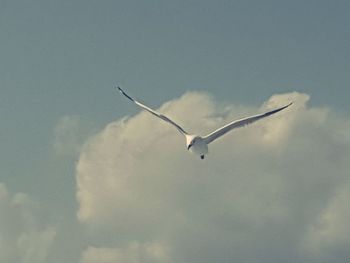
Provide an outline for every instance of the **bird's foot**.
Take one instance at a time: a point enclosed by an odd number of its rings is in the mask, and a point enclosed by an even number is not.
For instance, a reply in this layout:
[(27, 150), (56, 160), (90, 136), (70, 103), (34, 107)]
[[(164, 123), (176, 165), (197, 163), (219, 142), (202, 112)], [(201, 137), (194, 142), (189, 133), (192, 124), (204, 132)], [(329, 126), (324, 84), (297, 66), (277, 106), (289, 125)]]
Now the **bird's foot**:
[(203, 159), (204, 159), (204, 155), (201, 155), (200, 158)]

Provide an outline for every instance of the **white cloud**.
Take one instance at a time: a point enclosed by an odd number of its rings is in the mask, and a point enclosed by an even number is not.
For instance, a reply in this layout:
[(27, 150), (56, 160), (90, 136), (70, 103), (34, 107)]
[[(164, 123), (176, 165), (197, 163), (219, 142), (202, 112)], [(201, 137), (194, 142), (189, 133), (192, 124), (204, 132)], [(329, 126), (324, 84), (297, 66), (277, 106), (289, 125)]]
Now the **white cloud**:
[[(319, 260), (325, 250), (316, 247), (340, 247), (348, 242), (350, 238), (340, 236), (341, 230), (335, 230), (332, 226), (347, 220), (345, 205), (339, 205), (344, 199), (337, 191), (345, 182), (350, 166), (349, 120), (339, 117), (327, 108), (308, 108), (307, 103), (309, 96), (297, 92), (272, 96), (260, 109), (234, 105), (227, 108), (224, 117), (219, 114), (223, 107), (206, 94), (191, 91), (178, 99), (165, 103), (160, 110), (191, 132), (204, 134), (234, 119), (280, 106), (292, 100), (295, 104), (285, 111), (245, 128), (239, 129), (210, 145), (210, 153), (204, 161), (188, 153), (183, 139), (174, 128), (146, 113), (142, 112), (133, 117), (111, 123), (87, 143), (81, 153), (77, 168), (77, 196), (79, 203), (78, 219), (87, 226), (114, 236), (111, 246), (125, 247), (132, 242), (141, 243), (164, 241), (170, 249), (169, 262), (279, 262), (289, 258), (299, 262)], [(328, 243), (319, 242), (322, 229), (316, 226), (320, 220), (326, 222), (330, 238)], [(327, 214), (337, 214), (336, 221), (329, 220)], [(103, 245), (90, 251), (104, 251)]]
[(141, 244), (134, 242), (125, 247), (121, 248), (102, 248), (90, 247), (86, 249), (83, 253), (82, 259), (81, 263), (164, 263), (169, 262), (168, 252), (166, 247), (162, 244), (158, 243), (151, 243)]
[(315, 222), (309, 227), (305, 242), (305, 248), (314, 255), (318, 257), (323, 257), (327, 259), (331, 258), (334, 254), (341, 255), (347, 254), (350, 243), (350, 231), (349, 227), (350, 217), (350, 209), (349, 205), (350, 195), (350, 181), (339, 187), (339, 189), (329, 201), (323, 212)]
[(56, 235), (56, 231), (54, 227), (44, 224), (37, 211), (38, 209), (35, 203), (26, 195), (22, 193), (18, 193), (13, 195), (8, 192), (5, 185), (0, 183), (0, 258), (0, 262), (40, 263), (46, 261), (49, 252)]

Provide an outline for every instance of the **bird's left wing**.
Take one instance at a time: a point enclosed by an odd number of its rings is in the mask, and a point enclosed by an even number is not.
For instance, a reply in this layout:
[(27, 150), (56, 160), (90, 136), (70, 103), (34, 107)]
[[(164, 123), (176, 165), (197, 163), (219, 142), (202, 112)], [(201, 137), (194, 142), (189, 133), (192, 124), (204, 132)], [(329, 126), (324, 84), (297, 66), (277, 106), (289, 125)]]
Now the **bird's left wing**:
[(181, 134), (186, 135), (187, 135), (187, 133), (183, 128), (167, 117), (165, 115), (161, 114), (145, 105), (139, 102), (131, 97), (127, 94), (119, 87), (117, 87), (118, 89), (123, 95), (136, 104), (153, 115), (173, 125)]
[(203, 137), (204, 141), (208, 144), (213, 141), (235, 128), (243, 127), (244, 126), (266, 117), (276, 113), (290, 106), (293, 103), (290, 103), (287, 105), (279, 108), (262, 114), (256, 115), (249, 117), (237, 120), (234, 121), (222, 127), (207, 135)]

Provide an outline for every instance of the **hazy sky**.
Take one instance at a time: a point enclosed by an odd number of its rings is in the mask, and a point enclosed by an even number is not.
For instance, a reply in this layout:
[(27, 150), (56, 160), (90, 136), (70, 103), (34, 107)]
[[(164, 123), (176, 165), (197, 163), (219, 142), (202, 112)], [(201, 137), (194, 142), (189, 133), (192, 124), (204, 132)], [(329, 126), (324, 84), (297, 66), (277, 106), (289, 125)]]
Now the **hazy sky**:
[[(28, 0), (22, 1), (0, 0), (0, 141), (0, 206), (2, 210), (0, 217), (0, 262), (69, 262), (76, 263), (111, 262), (271, 262), (293, 257), (302, 261), (346, 262), (350, 255), (344, 248), (350, 241), (342, 232), (350, 215), (350, 210), (342, 203), (350, 193), (350, 185), (346, 179), (349, 168), (345, 157), (350, 157), (350, 108), (349, 104), (350, 36), (350, 1), (154, 1)], [(277, 98), (277, 103), (293, 99), (301, 106), (290, 110), (291, 117), (284, 123), (278, 118), (258, 125), (254, 133), (236, 133), (245, 136), (241, 143), (234, 134), (211, 151), (206, 162), (198, 162), (177, 144), (184, 143), (167, 127), (152, 121), (150, 128), (157, 127), (163, 143), (150, 150), (148, 145), (154, 138), (147, 129), (148, 115), (139, 114), (122, 124), (121, 117), (137, 115), (139, 110), (112, 89), (117, 83), (131, 94), (157, 108), (169, 101), (162, 109), (194, 131), (209, 130), (234, 118), (266, 110), (267, 106), (260, 107), (275, 94), (284, 94)], [(270, 141), (275, 136), (283, 144), (282, 151)], [(128, 174), (136, 179), (124, 183), (119, 174)], [(239, 165), (238, 170), (231, 170), (230, 165), (245, 163), (252, 159), (250, 166)], [(142, 184), (137, 180), (145, 177), (157, 187)], [(140, 141), (143, 137), (150, 138), (139, 147), (129, 140)], [(254, 183), (252, 187), (261, 191), (250, 196), (251, 179)], [(270, 181), (268, 192), (276, 195), (265, 195), (262, 189)], [(222, 240), (204, 242), (213, 237), (223, 236)], [(266, 183), (259, 177), (259, 173), (268, 175)], [(86, 182), (86, 178), (98, 181), (92, 186)], [(291, 190), (301, 192), (298, 198), (290, 194)], [(263, 200), (273, 207), (266, 212)], [(199, 184), (205, 189), (201, 193), (193, 184)], [(176, 144), (166, 150), (168, 140)], [(115, 157), (122, 154), (122, 165)], [(242, 156), (236, 148), (238, 143), (242, 149)], [(330, 239), (325, 243), (319, 243), (326, 236)], [(287, 134), (273, 134), (273, 129)], [(157, 198), (170, 203), (156, 203)], [(297, 218), (293, 224), (286, 217)], [(204, 122), (192, 121), (196, 116)], [(159, 157), (163, 161), (157, 171)], [(274, 159), (280, 162), (271, 168)], [(177, 195), (177, 188), (186, 185)], [(237, 185), (248, 188), (244, 192)], [(106, 190), (99, 192), (93, 186)], [(287, 168), (298, 171), (284, 172)], [(324, 201), (323, 207), (316, 199)], [(304, 161), (311, 157), (311, 164)], [(303, 182), (303, 190), (297, 186)], [(227, 191), (232, 183), (232, 192)], [(189, 234), (188, 239), (180, 234)], [(165, 193), (161, 186), (170, 191)]]

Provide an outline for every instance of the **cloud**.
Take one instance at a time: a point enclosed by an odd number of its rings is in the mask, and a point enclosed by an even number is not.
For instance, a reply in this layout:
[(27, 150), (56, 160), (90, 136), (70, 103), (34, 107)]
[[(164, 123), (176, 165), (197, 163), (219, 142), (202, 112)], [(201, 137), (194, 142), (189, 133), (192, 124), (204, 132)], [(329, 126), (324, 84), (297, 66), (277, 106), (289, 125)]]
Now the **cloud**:
[(350, 231), (349, 227), (350, 217), (350, 208), (348, 203), (350, 199), (350, 179), (344, 185), (343, 184), (329, 201), (324, 210), (313, 224), (309, 227), (305, 242), (305, 248), (314, 255), (323, 257), (326, 260), (331, 261), (335, 254), (339, 257), (343, 257), (344, 263), (349, 254), (348, 249), (350, 245)]
[[(94, 232), (104, 246), (88, 249), (84, 254), (84, 261), (103, 250), (108, 254), (120, 253), (120, 247), (132, 254), (127, 245), (134, 243), (139, 244), (156, 243), (167, 244), (169, 262), (280, 262), (290, 258), (297, 262), (325, 262), (331, 257), (333, 262), (342, 262), (350, 256), (348, 251), (338, 256), (336, 248), (345, 247), (350, 240), (349, 235), (342, 234), (348, 218), (348, 211), (345, 201), (350, 191), (350, 184), (346, 184), (350, 167), (350, 120), (340, 116), (328, 108), (308, 108), (309, 95), (295, 92), (274, 95), (259, 108), (237, 105), (223, 105), (215, 101), (210, 95), (197, 92), (189, 92), (177, 99), (166, 103), (159, 109), (180, 124), (189, 132), (205, 134), (234, 119), (277, 107), (293, 101), (293, 106), (282, 112), (248, 127), (236, 130), (209, 146), (210, 153), (204, 161), (188, 153), (183, 139), (173, 127), (158, 120), (145, 112), (109, 124), (86, 143), (82, 150), (77, 166), (77, 197), (79, 204), (78, 219)], [(105, 238), (97, 233), (106, 233), (114, 238)], [(219, 115), (224, 107), (225, 115)], [(322, 241), (326, 234), (327, 242)]]
[(86, 249), (83, 253), (82, 259), (81, 263), (164, 263), (169, 262), (169, 258), (167, 254), (167, 248), (163, 244), (157, 243), (152, 243), (140, 244), (135, 242), (130, 244), (126, 247), (120, 248), (102, 248), (90, 247)]
[(56, 229), (52, 226), (45, 224), (39, 211), (36, 203), (31, 200), (28, 196), (22, 193), (10, 194), (4, 184), (0, 183), (0, 207), (1, 211), (0, 216), (0, 262), (7, 262), (36, 263), (46, 262), (47, 257), (56, 235)]

